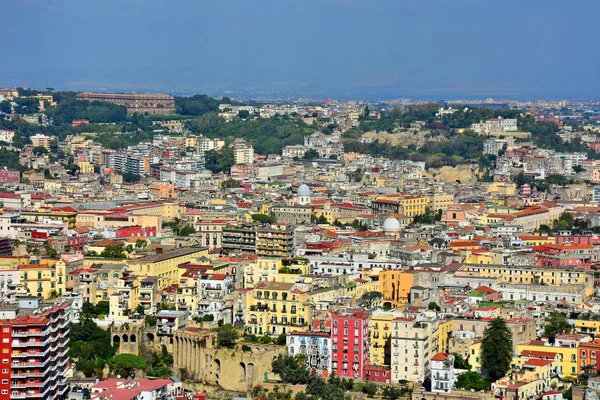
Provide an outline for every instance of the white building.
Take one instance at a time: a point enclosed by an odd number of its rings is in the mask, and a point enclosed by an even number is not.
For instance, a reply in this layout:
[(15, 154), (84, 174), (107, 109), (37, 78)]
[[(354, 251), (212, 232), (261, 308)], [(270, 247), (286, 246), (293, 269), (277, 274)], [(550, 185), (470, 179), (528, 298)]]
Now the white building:
[(233, 143), (234, 151), (234, 160), (235, 164), (241, 164), (250, 165), (254, 163), (254, 151), (253, 146), (247, 143), (242, 139), (237, 138)]
[(8, 130), (0, 129), (0, 141), (9, 143), (13, 143), (12, 142), (14, 135), (14, 131), (10, 130)]
[(401, 380), (405, 380), (413, 382), (424, 382), (427, 373), (430, 357), (430, 352), (437, 347), (437, 343), (430, 343), (434, 336), (432, 323), (416, 321), (414, 318), (398, 318), (393, 321), (393, 330), (391, 340), (391, 360), (392, 382), (397, 383)]
[(476, 123), (472, 124), (471, 128), (478, 133), (484, 133), (507, 132), (513, 132), (518, 131), (517, 123), (517, 119), (504, 119), (500, 117), (498, 118), (493, 118), (484, 122)]
[(446, 353), (439, 353), (431, 358), (431, 391), (441, 393), (450, 392), (454, 385), (455, 379), (453, 362), (454, 364), (454, 356)]
[(300, 354), (304, 355), (307, 368), (314, 374), (320, 375), (324, 377), (330, 376), (332, 371), (332, 354), (331, 339), (329, 334), (322, 332), (301, 332), (296, 331), (288, 333), (286, 340), (287, 353), (293, 356)]

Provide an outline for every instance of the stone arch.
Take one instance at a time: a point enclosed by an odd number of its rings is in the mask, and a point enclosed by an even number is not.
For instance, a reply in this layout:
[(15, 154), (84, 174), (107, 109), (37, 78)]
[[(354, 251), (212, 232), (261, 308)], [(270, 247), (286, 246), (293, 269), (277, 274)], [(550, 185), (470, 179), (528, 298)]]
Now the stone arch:
[(155, 338), (154, 334), (151, 332), (147, 332), (145, 336), (146, 340), (149, 342), (153, 343)]
[(242, 381), (246, 381), (246, 366), (244, 362), (240, 362), (241, 371), (242, 375)]
[(122, 339), (123, 343), (127, 343), (129, 342), (129, 338), (127, 334), (123, 334), (122, 337)]
[(221, 361), (218, 359), (213, 360), (215, 361), (216, 367), (216, 372), (219, 373), (221, 372)]
[(136, 335), (135, 334), (131, 334), (130, 337), (130, 342), (132, 343), (136, 343), (137, 339)]
[(119, 335), (114, 335), (113, 338), (113, 343), (119, 345), (120, 345), (121, 339)]

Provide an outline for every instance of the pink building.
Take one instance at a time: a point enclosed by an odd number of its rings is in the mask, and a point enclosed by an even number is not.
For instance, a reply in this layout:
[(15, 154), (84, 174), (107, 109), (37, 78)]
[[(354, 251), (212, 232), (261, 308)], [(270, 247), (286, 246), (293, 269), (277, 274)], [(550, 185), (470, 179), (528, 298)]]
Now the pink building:
[(337, 376), (358, 379), (363, 379), (365, 375), (365, 367), (367, 366), (369, 358), (369, 346), (368, 342), (369, 334), (369, 314), (362, 311), (351, 311), (343, 312), (340, 311), (332, 313), (332, 370)]
[(536, 262), (539, 267), (560, 267), (571, 266), (589, 269), (591, 268), (591, 262), (593, 255), (593, 245), (583, 244), (572, 244), (568, 245), (550, 244), (546, 244), (541, 246), (534, 246), (533, 249), (536, 253)]
[(8, 170), (5, 168), (0, 170), (0, 183), (19, 183), (20, 181), (20, 172), (18, 171), (14, 171)]

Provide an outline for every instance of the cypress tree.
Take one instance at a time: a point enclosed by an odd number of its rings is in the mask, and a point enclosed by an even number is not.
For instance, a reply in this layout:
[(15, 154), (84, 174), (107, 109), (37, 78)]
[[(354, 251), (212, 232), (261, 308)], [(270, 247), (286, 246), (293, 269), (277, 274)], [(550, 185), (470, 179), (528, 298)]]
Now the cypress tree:
[(482, 374), (490, 380), (495, 381), (505, 376), (511, 367), (513, 347), (512, 333), (508, 328), (505, 320), (499, 317), (489, 323), (485, 330), (481, 348), (481, 366)]

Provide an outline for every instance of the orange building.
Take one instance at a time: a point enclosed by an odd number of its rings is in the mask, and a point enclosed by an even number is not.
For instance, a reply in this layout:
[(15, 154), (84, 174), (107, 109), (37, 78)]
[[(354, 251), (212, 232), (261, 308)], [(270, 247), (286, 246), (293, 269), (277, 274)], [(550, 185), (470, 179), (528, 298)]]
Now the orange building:
[(173, 199), (177, 197), (177, 193), (175, 189), (175, 185), (170, 183), (163, 182), (159, 182), (151, 185), (149, 191), (155, 196), (160, 199)]
[(410, 303), (409, 302), (411, 289), (414, 283), (414, 275), (412, 271), (392, 270), (384, 270), (379, 275), (380, 290), (383, 295), (383, 304), (394, 307)]

